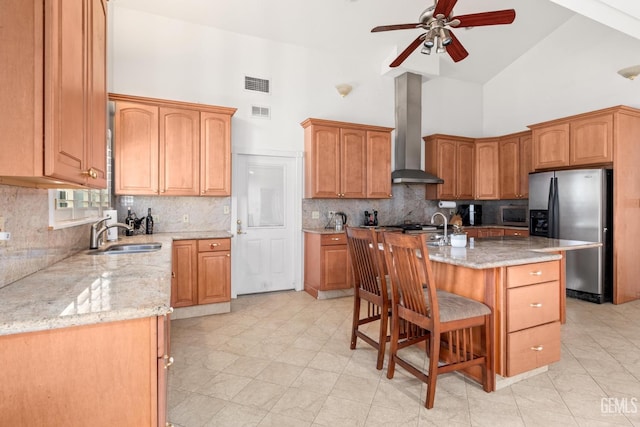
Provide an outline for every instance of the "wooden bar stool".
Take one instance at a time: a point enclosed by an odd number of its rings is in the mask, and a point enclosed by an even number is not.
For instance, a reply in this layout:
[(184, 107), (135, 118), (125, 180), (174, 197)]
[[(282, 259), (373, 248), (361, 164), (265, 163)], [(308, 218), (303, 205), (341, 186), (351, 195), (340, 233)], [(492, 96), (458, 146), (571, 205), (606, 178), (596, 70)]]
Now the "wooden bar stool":
[[(494, 390), (493, 345), (493, 335), (491, 329), (491, 309), (483, 303), (444, 291), (437, 290), (428, 256), (428, 249), (423, 235), (413, 235), (384, 232), (382, 237), (387, 268), (390, 278), (392, 290), (392, 328), (387, 378), (393, 378), (396, 363), (427, 384), (425, 407), (431, 409), (434, 404), (437, 376), (443, 373), (465, 369), (475, 366), (481, 367), (481, 383), (485, 391), (489, 392)], [(398, 354), (397, 350), (426, 341), (429, 360), (427, 372), (415, 366)], [(404, 332), (405, 338), (400, 337), (400, 321), (405, 321)]]
[[(355, 350), (357, 338), (360, 338), (378, 350), (377, 362), (376, 367), (379, 371), (383, 367), (385, 351), (385, 345), (389, 338), (387, 334), (390, 304), (389, 290), (384, 270), (384, 252), (379, 248), (376, 233), (373, 229), (346, 227), (347, 243), (351, 260), (354, 279), (354, 303), (352, 329), (350, 348)], [(378, 320), (381, 322), (377, 338), (370, 337), (358, 327)], [(363, 299), (367, 304), (367, 311), (365, 317), (361, 317), (361, 306)]]

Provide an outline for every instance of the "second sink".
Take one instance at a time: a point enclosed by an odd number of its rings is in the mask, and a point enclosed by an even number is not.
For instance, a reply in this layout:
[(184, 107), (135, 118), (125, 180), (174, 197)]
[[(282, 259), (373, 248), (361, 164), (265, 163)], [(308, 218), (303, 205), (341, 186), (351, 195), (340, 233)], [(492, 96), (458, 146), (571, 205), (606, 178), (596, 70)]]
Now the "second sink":
[(99, 249), (91, 252), (93, 254), (124, 254), (139, 253), (152, 252), (160, 250), (163, 244), (159, 242), (152, 242), (150, 243), (129, 243), (115, 244), (107, 247), (103, 249)]

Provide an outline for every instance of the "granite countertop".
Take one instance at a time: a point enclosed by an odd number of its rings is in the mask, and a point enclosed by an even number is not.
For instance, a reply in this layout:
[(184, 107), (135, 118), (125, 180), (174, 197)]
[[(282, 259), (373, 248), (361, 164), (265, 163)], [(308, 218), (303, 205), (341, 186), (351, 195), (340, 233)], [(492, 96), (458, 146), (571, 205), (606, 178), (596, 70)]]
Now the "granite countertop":
[(160, 242), (163, 247), (158, 251), (145, 253), (108, 255), (93, 255), (90, 250), (82, 251), (49, 267), (10, 284), (0, 289), (0, 299), (2, 306), (0, 313), (0, 335), (5, 335), (74, 326), (163, 315), (170, 312), (171, 272), (171, 249), (173, 240), (220, 238), (231, 238), (231, 233), (218, 231), (163, 233), (122, 237), (116, 242), (110, 242), (104, 247), (118, 243), (137, 243)]
[(506, 236), (504, 237), (494, 237), (475, 239), (473, 248), (468, 241), (466, 248), (458, 248), (449, 246), (437, 247), (429, 247), (429, 259), (432, 261), (446, 263), (476, 269), (492, 268), (541, 262), (557, 260), (563, 257), (556, 252), (599, 247), (601, 243), (559, 239), (552, 239), (541, 237), (518, 237)]

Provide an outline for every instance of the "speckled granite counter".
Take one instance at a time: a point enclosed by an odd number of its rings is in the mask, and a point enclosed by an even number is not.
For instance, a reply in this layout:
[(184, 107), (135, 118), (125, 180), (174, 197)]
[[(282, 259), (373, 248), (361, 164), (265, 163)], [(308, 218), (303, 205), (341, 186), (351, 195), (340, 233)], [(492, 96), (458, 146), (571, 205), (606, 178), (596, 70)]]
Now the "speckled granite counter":
[(558, 239), (550, 239), (542, 237), (516, 237), (506, 236), (475, 239), (473, 249), (468, 242), (466, 248), (457, 248), (449, 246), (439, 247), (429, 247), (429, 258), (433, 261), (477, 269), (491, 268), (550, 261), (560, 259), (561, 255), (554, 252), (589, 248), (601, 246), (600, 243)]
[(123, 237), (116, 243), (162, 242), (162, 247), (159, 251), (146, 253), (107, 255), (92, 255), (88, 249), (0, 289), (0, 299), (2, 306), (0, 313), (0, 335), (5, 335), (74, 326), (162, 315), (170, 312), (171, 272), (171, 248), (173, 240), (217, 238), (231, 238), (231, 233), (217, 231), (164, 233)]

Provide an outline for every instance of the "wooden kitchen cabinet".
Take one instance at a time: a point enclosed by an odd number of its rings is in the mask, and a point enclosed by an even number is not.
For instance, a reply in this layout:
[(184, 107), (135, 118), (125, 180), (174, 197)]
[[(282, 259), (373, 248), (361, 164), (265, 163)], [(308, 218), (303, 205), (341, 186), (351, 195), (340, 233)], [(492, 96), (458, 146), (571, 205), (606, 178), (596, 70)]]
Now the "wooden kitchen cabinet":
[(530, 233), (529, 234), (529, 230), (523, 229), (522, 230), (518, 229), (511, 229), (505, 228), (504, 231), (504, 236), (526, 237), (529, 237)]
[(116, 111), (114, 129), (115, 193), (126, 195), (200, 196), (229, 196), (231, 192), (231, 117), (236, 109), (114, 94), (110, 94), (109, 99), (116, 102)]
[(119, 425), (142, 426), (164, 426), (166, 422), (166, 385), (167, 369), (171, 363), (169, 351), (169, 316), (159, 316), (17, 334), (0, 336), (0, 364), (11, 369), (0, 369), (0, 411), (3, 425), (28, 426), (42, 425), (87, 426), (108, 426)]
[(190, 306), (197, 304), (198, 292), (197, 284), (198, 262), (197, 241), (193, 240), (177, 240), (173, 242), (172, 251), (172, 266), (171, 289), (171, 306), (175, 308)]
[(513, 376), (560, 360), (560, 288), (560, 261), (547, 262), (510, 267), (506, 267), (506, 331), (507, 335), (506, 356), (506, 370), (507, 376)]
[(198, 296), (197, 300), (198, 304), (207, 304), (225, 302), (229, 302), (231, 298), (231, 278), (230, 239), (208, 239), (206, 240), (198, 240)]
[(172, 252), (172, 280), (171, 305), (176, 308), (224, 302), (229, 302), (231, 298), (231, 280), (230, 239), (226, 238), (213, 239), (185, 240), (174, 241)]
[(427, 184), (426, 189), (426, 199), (453, 199), (474, 200), (474, 159), (475, 147), (474, 140), (469, 138), (436, 134), (424, 138), (425, 144), (425, 170), (443, 179), (444, 184)]
[(504, 236), (505, 234), (504, 229), (500, 228), (481, 228), (477, 229), (477, 238), (492, 237), (497, 237)]
[(589, 113), (529, 126), (532, 130), (533, 156), (533, 166), (535, 170), (584, 166), (603, 165), (610, 164), (613, 160), (613, 115), (610, 111), (605, 113)]
[(523, 132), (501, 137), (499, 141), (499, 163), (500, 199), (524, 199), (528, 198), (528, 174), (533, 171), (531, 162), (532, 156), (531, 140), (532, 142), (531, 132)]
[(304, 290), (316, 298), (326, 297), (328, 291), (337, 291), (353, 288), (351, 268), (347, 247), (346, 236), (345, 232), (325, 234), (305, 232), (304, 237)]
[(497, 138), (484, 138), (475, 140), (475, 174), (474, 181), (475, 185), (474, 200), (496, 200), (500, 198), (499, 161), (499, 146)]
[(305, 198), (391, 198), (391, 144), (390, 133), (392, 129), (373, 126), (309, 118), (302, 123), (305, 136)]
[(366, 169), (367, 173), (367, 198), (387, 198), (392, 197), (391, 188), (391, 137), (390, 132), (384, 131), (367, 131), (367, 165)]
[(12, 58), (0, 62), (0, 76), (3, 86), (0, 102), (0, 132), (3, 152), (0, 158), (0, 183), (43, 188), (81, 187), (106, 188), (106, 121), (106, 0), (34, 1), (12, 0), (3, 3), (0, 24), (4, 40), (21, 42), (3, 43), (3, 58)]

